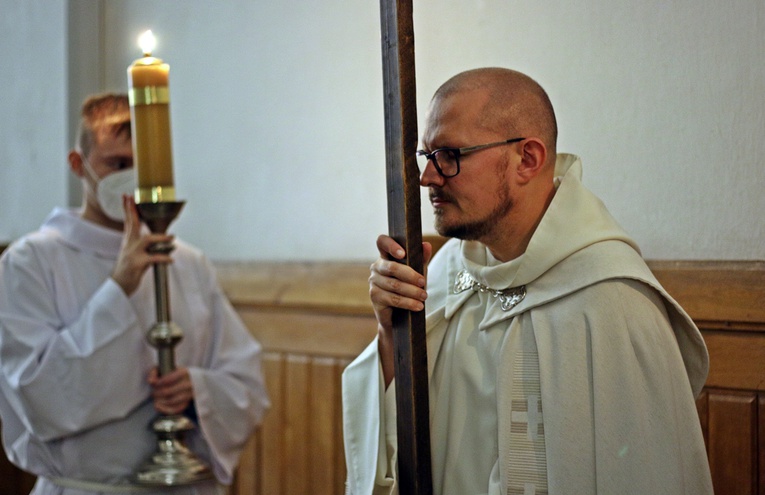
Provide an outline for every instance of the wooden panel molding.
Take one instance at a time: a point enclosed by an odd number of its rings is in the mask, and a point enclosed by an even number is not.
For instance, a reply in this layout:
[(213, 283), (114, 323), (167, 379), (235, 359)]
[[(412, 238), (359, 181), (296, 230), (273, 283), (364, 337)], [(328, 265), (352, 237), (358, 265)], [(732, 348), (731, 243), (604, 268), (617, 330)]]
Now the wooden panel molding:
[(264, 368), (272, 409), (248, 446), (239, 467), (235, 482), (228, 492), (232, 495), (285, 495), (299, 493), (323, 494), (343, 494), (346, 473), (342, 437), (341, 371), (372, 341), (376, 332), (376, 324), (368, 297), (367, 280), (369, 273), (369, 264), (235, 263), (216, 266), (222, 286), (238, 313), (265, 350)]
[(708, 391), (708, 431), (707, 446), (715, 493), (726, 494), (757, 495), (758, 462), (757, 441), (758, 434), (757, 407), (757, 395), (751, 392), (733, 391), (720, 391), (712, 389)]
[(670, 295), (674, 297), (695, 321), (700, 328), (719, 328), (743, 330), (765, 331), (765, 261), (648, 261), (649, 267)]

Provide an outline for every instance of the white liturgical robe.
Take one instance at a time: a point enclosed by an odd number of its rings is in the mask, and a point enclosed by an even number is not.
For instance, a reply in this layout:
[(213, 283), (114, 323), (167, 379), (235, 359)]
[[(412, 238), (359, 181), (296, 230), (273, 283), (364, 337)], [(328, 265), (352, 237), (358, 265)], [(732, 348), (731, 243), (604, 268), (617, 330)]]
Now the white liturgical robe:
[[(436, 255), (429, 266), (426, 311), (433, 494), (440, 495), (667, 494), (704, 495), (713, 493), (705, 448), (694, 400), (705, 382), (709, 359), (700, 333), (687, 315), (662, 288), (643, 261), (636, 246), (596, 197), (581, 184), (581, 164), (577, 156), (560, 154), (556, 166), (556, 194), (523, 255), (507, 263), (498, 262), (481, 243), (450, 240)], [(348, 493), (359, 495), (397, 493), (394, 383), (384, 391), (376, 339), (343, 373), (343, 403)]]
[[(74, 210), (55, 209), (40, 230), (10, 245), (0, 264), (0, 411), (4, 448), (9, 458), (20, 467), (40, 477), (34, 495), (80, 495), (102, 491), (60, 486), (72, 481), (111, 485), (125, 484), (156, 449), (157, 439), (150, 426), (156, 415), (146, 377), (157, 361), (157, 351), (146, 341), (146, 333), (156, 321), (153, 279), (150, 268), (138, 289), (129, 299), (110, 276), (120, 250), (122, 233), (82, 220)], [(219, 483), (230, 483), (243, 446), (269, 406), (261, 370), (261, 348), (241, 322), (218, 285), (211, 264), (199, 251), (176, 239), (168, 272), (171, 318), (183, 330), (183, 338), (174, 350), (177, 367), (188, 367), (193, 385), (196, 428), (185, 437), (185, 443), (211, 466)], [(209, 494), (218, 492), (216, 481), (177, 489), (158, 489), (146, 493)]]

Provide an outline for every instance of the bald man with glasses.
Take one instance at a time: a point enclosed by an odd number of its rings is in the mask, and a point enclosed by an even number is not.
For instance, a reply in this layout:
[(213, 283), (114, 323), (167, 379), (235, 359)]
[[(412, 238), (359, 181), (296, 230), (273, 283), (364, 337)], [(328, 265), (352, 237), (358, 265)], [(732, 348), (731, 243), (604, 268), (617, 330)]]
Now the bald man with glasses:
[[(438, 234), (450, 238), (421, 275), (398, 261), (406, 257), (402, 247), (387, 235), (377, 238), (380, 257), (371, 267), (370, 296), (378, 323), (378, 337), (343, 373), (344, 427), (349, 494), (398, 494), (397, 477), (395, 389), (391, 313), (394, 308), (426, 312), (433, 494), (712, 494), (712, 487), (703, 438), (694, 400), (703, 387), (708, 372), (708, 356), (702, 336), (687, 314), (664, 290), (647, 267), (636, 244), (581, 181), (582, 164), (578, 157), (556, 151), (557, 123), (551, 102), (541, 86), (524, 74), (500, 67), (461, 72), (442, 85), (431, 100), (418, 154), (422, 186), (428, 188)], [(431, 257), (432, 245), (423, 243), (426, 264)]]

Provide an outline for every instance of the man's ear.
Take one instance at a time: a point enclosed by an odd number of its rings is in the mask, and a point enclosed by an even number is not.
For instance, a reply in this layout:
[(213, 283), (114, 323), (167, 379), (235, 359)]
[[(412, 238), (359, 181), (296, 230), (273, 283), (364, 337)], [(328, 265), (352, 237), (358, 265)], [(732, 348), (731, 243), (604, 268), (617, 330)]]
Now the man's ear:
[(524, 184), (528, 182), (538, 175), (543, 169), (546, 162), (548, 153), (545, 144), (540, 140), (536, 138), (530, 138), (521, 142), (521, 160), (518, 165), (517, 174), (519, 183)]
[(82, 178), (84, 175), (83, 165), (83, 161), (81, 153), (73, 149), (69, 153), (67, 158), (69, 163), (70, 169), (77, 177)]

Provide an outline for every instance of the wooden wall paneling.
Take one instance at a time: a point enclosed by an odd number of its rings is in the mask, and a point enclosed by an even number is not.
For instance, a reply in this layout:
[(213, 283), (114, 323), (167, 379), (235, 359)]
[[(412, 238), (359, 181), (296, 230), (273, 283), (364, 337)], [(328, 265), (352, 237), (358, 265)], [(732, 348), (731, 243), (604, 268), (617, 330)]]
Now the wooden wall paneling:
[(704, 388), (696, 400), (697, 411), (699, 416), (700, 423), (703, 434), (705, 444), (708, 450), (709, 441), (708, 430), (708, 391)]
[(709, 438), (708, 449), (710, 466), (715, 493), (723, 495), (757, 495), (756, 483), (758, 462), (757, 447), (757, 398), (756, 393), (737, 391), (710, 389), (708, 393), (708, 432)]
[(306, 356), (288, 355), (286, 360), (285, 401), (286, 426), (284, 433), (286, 469), (284, 483), (286, 494), (295, 494), (310, 493), (310, 478), (308, 446), (312, 440), (310, 433), (310, 417), (312, 413), (310, 397), (310, 359)]
[(765, 394), (759, 392), (758, 397), (758, 422), (757, 437), (758, 459), (757, 482), (759, 486), (759, 495), (765, 495)]
[[(222, 281), (223, 286), (246, 325), (274, 360), (265, 370), (272, 399), (280, 401), (269, 414), (267, 422), (261, 427), (261, 490), (257, 494), (308, 493), (320, 495), (326, 493), (343, 494), (346, 476), (342, 428), (341, 376), (345, 366), (369, 344), (376, 332), (376, 324), (366, 292), (367, 266), (331, 267), (332, 276), (324, 270), (301, 264), (288, 266), (283, 270), (266, 263), (259, 273), (250, 278), (240, 269), (222, 271), (232, 277)], [(253, 482), (241, 475), (236, 488), (245, 491)], [(253, 469), (245, 457), (238, 470)], [(267, 468), (267, 464), (279, 464), (278, 474)], [(280, 374), (280, 382), (271, 377), (275, 372)], [(281, 456), (279, 461), (266, 458), (275, 455)], [(272, 391), (277, 389), (280, 396), (275, 399)], [(276, 414), (282, 421), (271, 419)], [(243, 491), (232, 495), (246, 495)]]
[[(273, 407), (249, 444), (238, 467), (236, 481), (229, 493), (233, 495), (259, 495), (309, 493), (318, 495), (343, 493), (345, 478), (341, 415), (340, 376), (349, 360), (295, 354), (267, 353), (263, 366)], [(337, 465), (337, 458), (342, 460), (340, 470)]]
[(327, 262), (320, 263), (266, 262), (231, 262), (216, 264), (217, 273), (225, 292), (234, 304), (242, 304), (252, 307), (282, 308), (288, 310), (298, 308), (338, 314), (348, 313), (371, 312), (371, 306), (368, 295), (369, 263)]
[(259, 464), (260, 458), (259, 453), (261, 449), (260, 443), (261, 439), (259, 431), (256, 431), (250, 438), (241, 455), (239, 464), (235, 473), (233, 484), (227, 490), (228, 495), (254, 495), (262, 493), (260, 482), (261, 481)]
[(647, 263), (654, 274), (667, 291), (676, 299), (699, 326), (705, 327), (708, 321), (718, 325), (727, 322), (734, 322), (743, 326), (749, 323), (757, 325), (761, 328), (765, 322), (765, 261), (670, 261), (652, 260)]
[[(347, 473), (344, 451), (344, 442), (342, 418), (342, 395), (337, 401), (338, 411), (334, 418), (335, 424), (335, 444), (339, 447), (335, 450), (333, 459), (335, 475), (335, 488), (334, 493), (339, 495), (345, 493), (345, 484)], [(338, 359), (334, 374), (334, 379), (338, 386), (341, 394), (342, 392), (342, 373), (345, 368), (352, 361), (349, 359)]]
[(710, 357), (710, 367), (706, 387), (726, 388), (748, 390), (762, 390), (765, 386), (765, 333), (750, 331), (734, 331), (722, 330), (703, 330), (703, 335)]
[(267, 414), (258, 432), (262, 439), (259, 471), (257, 473), (261, 480), (259, 484), (261, 490), (255, 495), (281, 495), (286, 493), (283, 481), (286, 471), (286, 456), (284, 444), (284, 436), (286, 407), (284, 393), (284, 384), (286, 380), (286, 373), (283, 354), (269, 352), (264, 355), (263, 370), (269, 395), (271, 400), (271, 409)]
[(311, 485), (310, 493), (317, 495), (338, 494), (334, 467), (335, 453), (337, 449), (342, 449), (342, 444), (337, 444), (336, 425), (335, 417), (340, 413), (341, 400), (340, 383), (335, 382), (337, 360), (330, 358), (317, 358), (312, 361), (310, 384), (310, 441), (306, 447), (310, 456), (309, 477)]
[(267, 350), (274, 352), (348, 358), (353, 359), (369, 344), (376, 334), (376, 321), (370, 309), (368, 314), (355, 314), (318, 312), (297, 308), (268, 308), (245, 306), (235, 307), (246, 325)]

